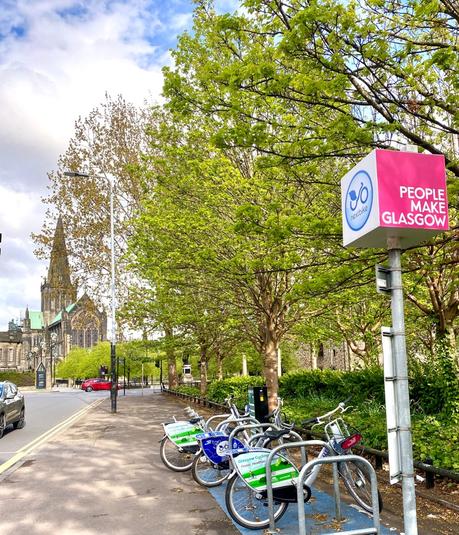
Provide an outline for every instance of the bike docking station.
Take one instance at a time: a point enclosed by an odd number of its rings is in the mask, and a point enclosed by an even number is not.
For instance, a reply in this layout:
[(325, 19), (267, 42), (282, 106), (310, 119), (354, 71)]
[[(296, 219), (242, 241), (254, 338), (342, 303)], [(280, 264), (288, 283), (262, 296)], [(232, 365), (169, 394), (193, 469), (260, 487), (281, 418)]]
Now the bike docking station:
[[(250, 489), (260, 494), (265, 492), (269, 518), (269, 526), (263, 533), (271, 535), (282, 533), (288, 534), (311, 535), (317, 532), (311, 521), (309, 527), (306, 521), (305, 504), (311, 497), (311, 490), (307, 483), (312, 480), (311, 486), (318, 475), (321, 464), (332, 464), (333, 474), (333, 483), (334, 517), (331, 521), (340, 523), (340, 530), (333, 532), (345, 535), (381, 535), (379, 515), (379, 501), (376, 474), (371, 464), (364, 458), (353, 454), (337, 455), (331, 443), (320, 440), (303, 440), (299, 434), (292, 430), (281, 429), (270, 423), (245, 423), (234, 428), (228, 438), (228, 444), (234, 444), (238, 434), (259, 431), (250, 437), (249, 444), (255, 444), (256, 447), (228, 448), (230, 463), (239, 479)], [(364, 466), (370, 476), (372, 499), (372, 526), (359, 527), (343, 532), (341, 523), (350, 519), (343, 518), (339, 486), (339, 475), (338, 464), (357, 462)], [(267, 449), (257, 446), (257, 440), (268, 434), (277, 440), (286, 435), (295, 441), (282, 443), (272, 449)], [(287, 508), (286, 504), (297, 504), (297, 522), (292, 518), (280, 528), (275, 522), (282, 517)], [(312, 446), (319, 447), (324, 450), (324, 455), (308, 462), (307, 448)], [(347, 514), (352, 511), (354, 524), (368, 523), (368, 516), (348, 507)], [(299, 469), (288, 456), (287, 449), (298, 449), (302, 455)], [(332, 532), (321, 532), (325, 535), (333, 535)], [(328, 518), (328, 508), (326, 513), (320, 516)], [(274, 509), (280, 505), (284, 508)]]
[(403, 298), (401, 258), (402, 250), (417, 245), (439, 233), (449, 231), (445, 163), (444, 156), (417, 152), (417, 146), (408, 145), (406, 151), (376, 149), (369, 154), (341, 179), (343, 237), (344, 247), (384, 248), (388, 250), (389, 267), (376, 266), (377, 291), (391, 295), (392, 327), (382, 327), (386, 407), (390, 476), (390, 484), (401, 482), (403, 499), (403, 514), (405, 535), (417, 535), (416, 504), (412, 444)]
[[(275, 496), (274, 491), (272, 470), (274, 458), (286, 450), (293, 448), (300, 449), (302, 458), (301, 469), (295, 473), (293, 478), (288, 481), (284, 481), (284, 486), (277, 485), (276, 489), (291, 489), (295, 496), (288, 501), (297, 504), (298, 530), (298, 535), (312, 535), (313, 526), (306, 523), (305, 504), (311, 498), (311, 490), (305, 483), (306, 478), (310, 476), (316, 477), (321, 465), (326, 464), (332, 464), (333, 484), (333, 492), (335, 515), (334, 520), (339, 523), (345, 521), (342, 512), (339, 483), (338, 463), (357, 461), (364, 464), (370, 475), (372, 494), (372, 509), (373, 527), (365, 527), (344, 531), (343, 532), (340, 525), (339, 531), (324, 533), (322, 535), (332, 535), (336, 533), (344, 535), (380, 535), (379, 503), (376, 474), (371, 464), (365, 458), (351, 454), (343, 456), (332, 455), (335, 453), (330, 443), (320, 440), (304, 440), (278, 445), (267, 454), (265, 465), (266, 477), (266, 487), (269, 516), (269, 528), (265, 533), (271, 535), (278, 534), (280, 530), (275, 526), (274, 505)], [(316, 458), (308, 462), (304, 462), (307, 458), (306, 448), (312, 446), (318, 446), (328, 451), (323, 457)]]

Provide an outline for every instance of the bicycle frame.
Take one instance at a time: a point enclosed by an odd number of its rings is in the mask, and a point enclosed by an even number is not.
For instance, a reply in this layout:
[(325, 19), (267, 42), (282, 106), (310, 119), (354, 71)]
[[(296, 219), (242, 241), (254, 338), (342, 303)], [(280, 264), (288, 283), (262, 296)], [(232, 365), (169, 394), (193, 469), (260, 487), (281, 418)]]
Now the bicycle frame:
[[(328, 448), (323, 447), (320, 452), (317, 458), (320, 459), (329, 456), (331, 451), (338, 455), (347, 455), (352, 453), (351, 447), (357, 444), (363, 437), (357, 433), (352, 436), (345, 422), (340, 416), (324, 424), (324, 431), (327, 438), (327, 442)], [(322, 466), (320, 462), (313, 466), (310, 474), (305, 480), (305, 484), (311, 487), (314, 483)], [(339, 404), (337, 408), (318, 418), (316, 424), (312, 426), (323, 425), (324, 421), (338, 411), (344, 412), (349, 408), (344, 408), (344, 404)]]
[(199, 434), (203, 432), (203, 426), (199, 422), (193, 423), (186, 420), (184, 421), (175, 421), (171, 423), (163, 424), (164, 433), (175, 446), (179, 449), (193, 447), (198, 445), (196, 437)]

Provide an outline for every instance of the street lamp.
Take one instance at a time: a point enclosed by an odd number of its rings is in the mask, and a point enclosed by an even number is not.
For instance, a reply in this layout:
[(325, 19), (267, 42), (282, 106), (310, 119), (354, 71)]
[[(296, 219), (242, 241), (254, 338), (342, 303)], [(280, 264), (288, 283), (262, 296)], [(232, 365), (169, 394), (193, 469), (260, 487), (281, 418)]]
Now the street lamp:
[(27, 354), (28, 368), (30, 371), (31, 369), (35, 370), (37, 366), (37, 358), (39, 351), (38, 347), (34, 346)]
[(56, 332), (52, 332), (50, 335), (50, 360), (51, 382), (51, 389), (54, 385), (55, 381), (55, 369), (54, 348), (55, 348), (57, 344), (57, 340), (58, 336)]
[[(117, 388), (116, 365), (116, 320), (115, 281), (115, 257), (114, 234), (114, 176), (96, 176), (102, 178), (108, 181), (110, 186), (110, 225), (111, 247), (111, 354), (111, 389), (110, 393), (111, 405), (111, 413), (117, 413)], [(64, 175), (69, 177), (90, 178), (89, 174), (77, 172), (64, 172)]]

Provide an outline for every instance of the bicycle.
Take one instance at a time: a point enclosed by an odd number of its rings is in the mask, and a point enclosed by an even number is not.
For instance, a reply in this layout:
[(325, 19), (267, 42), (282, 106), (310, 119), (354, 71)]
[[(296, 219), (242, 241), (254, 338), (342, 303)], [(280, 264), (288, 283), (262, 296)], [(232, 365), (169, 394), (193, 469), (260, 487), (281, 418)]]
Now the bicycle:
[[(192, 464), (191, 471), (193, 479), (202, 486), (207, 487), (216, 487), (223, 483), (229, 476), (231, 472), (227, 458), (228, 454), (227, 451), (229, 447), (228, 440), (229, 431), (232, 425), (252, 420), (247, 412), (241, 415), (231, 396), (224, 400), (230, 410), (230, 414), (226, 415), (215, 415), (208, 419), (205, 426), (207, 431), (196, 436), (200, 448), (196, 454)], [(215, 430), (211, 429), (211, 422), (213, 420), (224, 417), (223, 421), (219, 423)], [(243, 444), (236, 440), (233, 444), (233, 448), (244, 448)]]
[[(228, 481), (225, 498), (227, 509), (234, 521), (248, 529), (261, 529), (267, 527), (270, 521), (267, 500), (266, 463), (271, 450), (264, 448), (254, 448), (239, 454), (236, 450), (234, 456), (230, 450), (230, 458), (234, 471)], [(358, 433), (350, 433), (347, 425), (341, 417), (333, 418), (336, 413), (344, 413), (348, 408), (345, 401), (339, 404), (336, 408), (321, 416), (310, 419), (305, 422), (313, 427), (320, 424), (324, 425), (327, 441), (310, 441), (321, 445), (320, 458), (332, 455), (345, 456), (352, 453), (351, 448), (359, 443), (363, 437)], [(271, 463), (271, 478), (273, 493), (273, 517), (276, 522), (283, 516), (289, 503), (297, 503), (297, 484), (299, 469), (287, 455), (287, 448), (275, 454)], [(367, 512), (372, 512), (371, 486), (369, 475), (362, 462), (352, 460), (337, 463), (338, 473), (353, 498)], [(322, 465), (316, 464), (303, 483), (304, 503), (311, 497), (311, 488), (316, 480)], [(273, 438), (281, 439), (289, 433), (287, 429), (276, 430), (266, 432)], [(297, 435), (300, 439), (297, 447), (308, 444)], [(378, 491), (379, 507), (382, 511), (382, 499)], [(296, 443), (290, 443), (294, 448)], [(306, 461), (302, 459), (302, 466)]]
[(160, 458), (167, 468), (177, 472), (184, 472), (193, 468), (193, 463), (201, 450), (201, 446), (196, 437), (210, 429), (210, 422), (215, 419), (220, 418), (227, 420), (233, 420), (239, 413), (236, 407), (230, 400), (227, 400), (230, 407), (230, 414), (214, 415), (205, 422), (205, 419), (189, 407), (184, 409), (189, 419), (177, 421), (174, 415), (172, 422), (163, 423), (164, 435), (160, 441)]
[(368, 194), (369, 196), (368, 188), (362, 183), (360, 184), (360, 188), (358, 194), (353, 190), (349, 191), (349, 196), (351, 200), (350, 203), (350, 207), (351, 211), (355, 211), (360, 200), (361, 204), (365, 204), (368, 199)]
[(204, 418), (188, 407), (184, 411), (188, 413), (189, 419), (177, 421), (174, 416), (172, 422), (163, 423), (164, 435), (160, 441), (160, 458), (167, 468), (177, 472), (184, 472), (190, 470), (195, 456), (199, 449), (199, 445), (195, 436), (201, 433), (205, 430)]
[[(260, 437), (265, 439), (264, 447), (246, 447), (243, 451), (235, 449), (229, 449), (229, 458), (232, 472), (228, 480), (225, 495), (225, 501), (228, 512), (234, 521), (245, 528), (257, 530), (267, 527), (270, 521), (267, 499), (266, 461), (272, 450), (265, 447), (274, 441), (282, 441), (293, 436), (297, 441), (301, 442), (301, 437), (290, 429), (275, 429), (273, 424), (263, 423), (257, 427), (269, 427)], [(282, 450), (275, 454), (271, 463), (272, 483), (274, 497), (273, 510), (274, 520), (279, 520), (285, 513), (289, 503), (297, 501), (297, 492), (295, 482), (299, 475), (299, 470), (288, 457), (286, 451)], [(308, 501), (311, 495), (310, 489), (304, 485), (304, 500)], [(238, 431), (251, 426), (240, 426), (231, 433), (229, 440), (233, 440), (234, 436)], [(278, 447), (282, 447), (282, 442)]]
[[(352, 407), (346, 405), (350, 398), (340, 403), (336, 408), (320, 416), (312, 418), (301, 423), (304, 425), (311, 425), (311, 431), (315, 426), (323, 425), (328, 444), (336, 455), (345, 456), (352, 453), (352, 448), (358, 444), (362, 439), (362, 435), (357, 432), (351, 433), (346, 423), (341, 417), (333, 418), (334, 415), (338, 413), (342, 414)], [(338, 473), (350, 494), (360, 507), (361, 506), (366, 512), (372, 512), (372, 502), (370, 478), (365, 467), (358, 461), (338, 462)], [(317, 477), (322, 465), (317, 464), (311, 471), (310, 475), (306, 477), (305, 484), (312, 487)], [(319, 453), (318, 458), (322, 458), (330, 455), (329, 449), (323, 447)], [(383, 504), (381, 495), (378, 490), (379, 512), (381, 512)]]

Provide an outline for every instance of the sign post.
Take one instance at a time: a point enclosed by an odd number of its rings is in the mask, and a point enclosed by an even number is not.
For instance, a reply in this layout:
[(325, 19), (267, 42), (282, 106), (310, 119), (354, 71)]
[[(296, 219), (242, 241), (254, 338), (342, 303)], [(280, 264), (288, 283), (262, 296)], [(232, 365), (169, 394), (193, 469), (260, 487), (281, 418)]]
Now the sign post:
[(36, 370), (36, 388), (39, 389), (46, 389), (46, 369), (43, 363), (41, 361)]
[(401, 259), (402, 250), (426, 240), (440, 232), (448, 230), (448, 211), (446, 189), (446, 177), (444, 157), (440, 155), (423, 154), (375, 149), (342, 178), (341, 185), (344, 246), (367, 247), (384, 247), (388, 249), (389, 267), (376, 266), (377, 290), (382, 293), (390, 293), (393, 328), (382, 328), (383, 344), (387, 425), (391, 483), (402, 482), (405, 535), (417, 535), (416, 507), (407, 365)]

